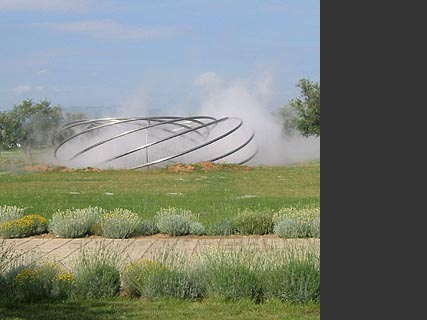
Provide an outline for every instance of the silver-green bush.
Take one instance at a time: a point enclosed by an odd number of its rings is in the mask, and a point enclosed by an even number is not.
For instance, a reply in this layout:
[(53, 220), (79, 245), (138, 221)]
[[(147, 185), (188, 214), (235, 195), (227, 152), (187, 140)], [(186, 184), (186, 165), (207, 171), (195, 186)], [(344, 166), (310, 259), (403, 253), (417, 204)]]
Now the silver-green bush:
[(210, 235), (231, 235), (235, 233), (235, 227), (233, 221), (229, 219), (223, 219), (221, 220), (216, 222), (210, 226), (209, 225), (207, 233)]
[(275, 222), (274, 233), (283, 238), (297, 238), (320, 237), (320, 207), (316, 208), (304, 208), (300, 209), (294, 208), (285, 208), (276, 213), (273, 219)]
[(139, 225), (137, 229), (137, 234), (141, 235), (142, 236), (148, 236), (153, 235), (159, 233), (159, 231), (155, 223), (150, 220), (143, 220)]
[(272, 233), (274, 225), (273, 218), (273, 213), (267, 210), (261, 211), (254, 211), (249, 209), (245, 209), (236, 216), (233, 221), (237, 231), (240, 234), (247, 235), (258, 234), (260, 235)]
[(189, 234), (190, 226), (190, 221), (187, 217), (176, 214), (172, 214), (170, 215), (166, 215), (161, 217), (157, 222), (157, 226), (160, 232), (160, 233), (164, 233), (173, 236), (180, 236)]
[(179, 299), (188, 299), (193, 300), (202, 299), (206, 294), (206, 288), (205, 281), (200, 277), (199, 273), (190, 271), (182, 271), (170, 269), (156, 269), (146, 275), (145, 283), (142, 288), (142, 296), (152, 299), (164, 297)]
[(60, 237), (69, 238), (74, 238), (83, 237), (91, 232), (92, 227), (96, 224), (105, 213), (105, 209), (97, 207), (87, 207), (89, 208), (77, 209), (67, 209), (64, 211), (58, 211), (53, 214), (51, 219), (49, 223), (49, 231), (50, 231)]
[(102, 216), (100, 225), (101, 227), (103, 237), (120, 239), (127, 238), (133, 235), (140, 223), (140, 219), (136, 213), (127, 209), (117, 208), (107, 213)]
[(190, 210), (180, 209), (172, 207), (167, 208), (163, 208), (156, 213), (157, 226), (160, 232), (173, 236), (180, 236), (189, 234), (190, 230), (190, 224), (194, 218), (194, 216)]
[(5, 206), (0, 206), (0, 224), (7, 221), (16, 220), (22, 218), (24, 215), (25, 208), (21, 208), (16, 206), (11, 206), (3, 205)]
[(204, 228), (203, 224), (197, 221), (191, 221), (189, 227), (189, 233), (193, 235), (205, 235), (206, 233), (205, 226)]
[(96, 248), (91, 250), (84, 247), (73, 261), (72, 266), (72, 270), (74, 277), (73, 295), (78, 297), (93, 298), (113, 297), (119, 294), (121, 281), (120, 276), (120, 271), (125, 262), (125, 258), (119, 248), (110, 248), (101, 242)]
[(274, 233), (278, 235), (279, 237), (284, 238), (300, 238), (307, 237), (308, 231), (308, 225), (301, 224), (297, 219), (293, 218), (284, 218), (276, 224), (274, 228)]

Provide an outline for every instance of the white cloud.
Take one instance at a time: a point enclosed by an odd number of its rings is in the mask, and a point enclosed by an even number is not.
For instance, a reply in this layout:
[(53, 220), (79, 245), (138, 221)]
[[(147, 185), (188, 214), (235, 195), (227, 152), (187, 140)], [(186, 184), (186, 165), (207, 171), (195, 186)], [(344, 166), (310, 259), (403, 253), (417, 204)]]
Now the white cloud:
[(12, 91), (18, 94), (22, 94), (30, 92), (39, 91), (39, 92), (44, 90), (44, 87), (42, 86), (37, 86), (23, 85), (19, 85), (12, 89)]
[(85, 11), (92, 7), (96, 8), (99, 4), (99, 1), (89, 0), (72, 0), (74, 1), (66, 0), (0, 0), (0, 11), (74, 11)]
[(188, 31), (190, 27), (181, 25), (169, 26), (143, 27), (138, 27), (128, 26), (109, 20), (103, 20), (101, 21), (81, 21), (69, 23), (45, 23), (33, 24), (36, 26), (46, 28), (53, 31), (72, 33), (78, 33), (97, 38), (124, 40), (142, 40), (154, 38), (170, 36)]
[(49, 71), (46, 69), (42, 69), (37, 72), (39, 75), (45, 74)]

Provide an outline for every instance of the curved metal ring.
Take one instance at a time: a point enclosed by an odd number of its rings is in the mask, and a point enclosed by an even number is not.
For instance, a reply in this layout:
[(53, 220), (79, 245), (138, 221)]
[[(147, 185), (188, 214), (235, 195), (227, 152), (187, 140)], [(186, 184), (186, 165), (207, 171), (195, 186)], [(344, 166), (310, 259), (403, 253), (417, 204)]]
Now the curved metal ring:
[[(58, 162), (68, 166), (89, 167), (100, 167), (138, 169), (167, 164), (172, 160), (179, 162), (223, 161), (228, 163), (245, 164), (252, 160), (259, 151), (253, 143), (255, 132), (250, 129), (242, 130), (244, 123), (240, 118), (232, 117), (217, 118), (210, 116), (190, 116), (186, 117), (174, 116), (157, 116), (155, 117), (125, 117), (76, 120), (66, 124), (60, 129), (53, 139), (54, 147), (54, 155)], [(89, 159), (89, 155), (97, 160)]]

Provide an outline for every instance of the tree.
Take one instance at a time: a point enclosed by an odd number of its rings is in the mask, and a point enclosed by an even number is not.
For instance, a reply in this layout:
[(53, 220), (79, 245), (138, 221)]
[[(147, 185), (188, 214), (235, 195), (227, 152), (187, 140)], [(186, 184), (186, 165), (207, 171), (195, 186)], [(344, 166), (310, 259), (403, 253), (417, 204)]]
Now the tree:
[(20, 104), (13, 107), (11, 111), (0, 114), (0, 124), (3, 128), (3, 143), (8, 146), (16, 146), (21, 145), (27, 158), (31, 161), (31, 148), (38, 147), (49, 146), (51, 140), (56, 131), (59, 127), (63, 120), (61, 108), (58, 106), (51, 107), (50, 102), (45, 100), (35, 103), (30, 99), (26, 99)]
[(283, 121), (284, 130), (288, 131), (291, 129), (295, 129), (305, 136), (313, 136), (320, 137), (320, 83), (310, 81), (309, 79), (301, 79), (297, 85), (301, 90), (301, 94), (299, 98), (291, 99), (288, 104), (281, 108), (280, 111)]

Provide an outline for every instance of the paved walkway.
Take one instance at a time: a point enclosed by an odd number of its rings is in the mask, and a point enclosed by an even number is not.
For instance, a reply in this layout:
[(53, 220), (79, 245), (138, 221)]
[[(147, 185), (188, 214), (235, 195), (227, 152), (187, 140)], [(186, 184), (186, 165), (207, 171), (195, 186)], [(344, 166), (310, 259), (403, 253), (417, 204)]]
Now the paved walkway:
[(283, 239), (275, 237), (264, 236), (216, 237), (153, 237), (145, 237), (126, 239), (109, 239), (98, 237), (94, 237), (73, 239), (51, 238), (39, 238), (33, 237), (18, 239), (5, 239), (6, 245), (12, 244), (14, 250), (18, 253), (30, 253), (34, 254), (39, 258), (45, 258), (61, 262), (65, 266), (69, 266), (71, 261), (83, 250), (90, 249), (96, 250), (102, 246), (106, 246), (117, 249), (124, 252), (132, 261), (143, 257), (148, 259), (164, 251), (174, 251), (187, 255), (194, 255), (210, 247), (222, 248), (225, 250), (231, 250), (240, 249), (243, 247), (255, 247), (261, 250), (270, 247), (285, 248), (288, 246), (302, 245), (300, 246), (312, 245), (320, 247), (320, 239)]

